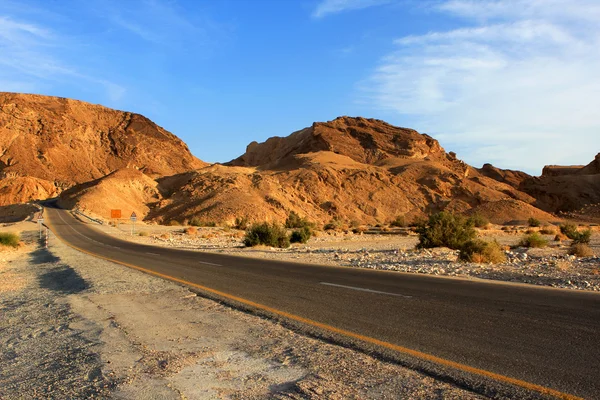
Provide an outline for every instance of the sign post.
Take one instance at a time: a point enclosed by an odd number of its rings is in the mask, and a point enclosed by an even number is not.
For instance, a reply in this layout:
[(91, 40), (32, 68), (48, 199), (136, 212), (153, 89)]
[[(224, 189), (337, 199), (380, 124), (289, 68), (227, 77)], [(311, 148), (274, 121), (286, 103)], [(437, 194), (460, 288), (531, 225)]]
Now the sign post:
[(133, 236), (135, 232), (135, 223), (137, 219), (136, 213), (134, 212), (133, 211), (130, 217), (131, 222), (132, 220), (132, 228), (131, 235)]
[(39, 229), (39, 238), (42, 239), (42, 225), (44, 221), (45, 220), (41, 217), (39, 217), (37, 221), (38, 221)]
[(113, 219), (115, 224), (115, 227), (118, 228), (118, 222), (119, 220), (122, 216), (121, 210), (119, 209), (111, 209), (111, 219)]

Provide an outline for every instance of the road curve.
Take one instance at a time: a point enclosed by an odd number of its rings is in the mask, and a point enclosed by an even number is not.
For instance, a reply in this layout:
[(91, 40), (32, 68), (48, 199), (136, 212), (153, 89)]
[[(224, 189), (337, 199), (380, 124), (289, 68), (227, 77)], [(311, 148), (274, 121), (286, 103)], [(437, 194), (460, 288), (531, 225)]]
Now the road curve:
[(370, 351), (437, 376), (444, 377), (488, 395), (535, 399), (542, 391), (555, 397), (595, 399), (600, 397), (600, 294), (437, 277), (410, 274), (281, 262), (148, 246), (119, 240), (73, 218), (67, 211), (46, 207), (45, 215), (52, 231), (64, 242), (77, 249), (203, 289), (210, 295), (253, 309), (263, 309), (264, 313), (288, 319), (294, 326), (299, 321), (306, 331)]

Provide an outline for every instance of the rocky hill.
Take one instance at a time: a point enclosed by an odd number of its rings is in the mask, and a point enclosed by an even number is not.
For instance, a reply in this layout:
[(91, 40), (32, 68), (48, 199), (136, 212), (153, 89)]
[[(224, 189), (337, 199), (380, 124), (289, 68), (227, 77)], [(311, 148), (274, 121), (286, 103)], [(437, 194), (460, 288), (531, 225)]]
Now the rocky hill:
[[(127, 167), (138, 169), (150, 176), (170, 175), (202, 167), (208, 165), (194, 157), (183, 142), (174, 135), (139, 114), (114, 110), (101, 106), (64, 98), (14, 93), (0, 93), (0, 178), (30, 177), (38, 179), (37, 184), (42, 187), (42, 191), (36, 191), (35, 186), (28, 185), (25, 192), (32, 192), (31, 196), (4, 197), (0, 204), (44, 197), (54, 191), (46, 187), (49, 182), (57, 191), (75, 184), (87, 182), (100, 178), (116, 170)], [(24, 180), (20, 184), (28, 184)]]
[[(515, 219), (536, 209), (530, 205), (535, 199), (515, 188), (516, 181), (526, 177), (515, 172), (503, 181), (489, 176), (458, 160), (454, 154), (446, 152), (435, 139), (410, 129), (396, 127), (379, 120), (359, 118), (342, 117), (325, 123), (316, 123), (289, 136), (272, 138), (263, 143), (250, 143), (245, 154), (223, 166), (213, 166), (163, 181), (164, 199), (153, 208), (148, 217), (158, 221), (176, 220), (183, 222), (195, 216), (209, 222), (232, 222), (237, 216), (258, 220), (283, 220), (291, 210), (322, 224), (334, 219), (360, 223), (375, 223), (389, 221), (403, 214), (410, 220), (424, 217), (428, 213), (443, 210), (466, 212), (483, 204), (510, 199), (515, 201), (503, 203), (503, 216), (494, 215), (494, 220), (501, 222)], [(553, 217), (538, 210), (547, 219)]]
[(539, 208), (552, 213), (579, 213), (583, 209), (592, 205), (600, 205), (600, 152), (592, 162), (584, 166), (546, 166), (541, 177), (530, 177), (522, 181), (519, 186), (520, 190), (529, 194), (537, 200), (533, 204)]
[(566, 167), (548, 166), (541, 177), (532, 177), (520, 171), (503, 170), (488, 164), (479, 169), (471, 167), (443, 148), (434, 138), (411, 129), (397, 127), (376, 119), (343, 117), (327, 122), (317, 122), (286, 137), (273, 137), (262, 143), (252, 142), (243, 155), (223, 165), (208, 165), (192, 156), (184, 143), (175, 136), (142, 116), (73, 100), (44, 96), (0, 93), (0, 206), (60, 195), (59, 204), (67, 208), (79, 207), (107, 219), (112, 208), (120, 208), (125, 214), (136, 212), (140, 219), (162, 223), (189, 221), (193, 218), (208, 223), (232, 223), (241, 216), (254, 220), (284, 220), (291, 210), (318, 223), (340, 220), (349, 223), (385, 223), (402, 214), (409, 221), (443, 210), (468, 214), (479, 213), (498, 223), (525, 220), (531, 216), (544, 220), (557, 219), (551, 213), (583, 209), (596, 210), (593, 205), (600, 203), (600, 156), (587, 166)]

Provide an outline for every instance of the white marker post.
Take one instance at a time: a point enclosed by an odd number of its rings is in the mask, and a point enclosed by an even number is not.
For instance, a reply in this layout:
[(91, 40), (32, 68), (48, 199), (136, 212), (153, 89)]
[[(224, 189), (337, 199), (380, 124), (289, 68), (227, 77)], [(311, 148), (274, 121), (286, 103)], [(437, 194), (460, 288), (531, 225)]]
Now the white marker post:
[(42, 239), (42, 225), (44, 221), (45, 220), (41, 217), (39, 217), (37, 221), (38, 221), (39, 227), (39, 238)]
[(135, 223), (137, 219), (136, 213), (134, 212), (133, 211), (130, 217), (131, 222), (132, 220), (132, 228), (131, 235), (133, 236), (135, 232)]

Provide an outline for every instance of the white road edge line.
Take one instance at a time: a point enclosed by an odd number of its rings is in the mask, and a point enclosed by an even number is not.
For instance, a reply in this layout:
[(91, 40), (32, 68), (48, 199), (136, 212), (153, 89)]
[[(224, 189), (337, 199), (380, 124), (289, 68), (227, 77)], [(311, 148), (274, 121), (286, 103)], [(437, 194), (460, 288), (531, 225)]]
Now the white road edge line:
[(379, 294), (382, 294), (394, 296), (406, 298), (412, 298), (412, 296), (409, 296), (401, 294), (386, 292), (363, 288), (349, 286), (337, 284), (325, 282), (320, 282), (320, 284), (330, 286), (343, 288), (361, 291)]
[(223, 265), (212, 263), (200, 261), (197, 262), (199, 263), (208, 265), (217, 266), (221, 266)]
[(161, 255), (157, 253), (147, 252), (145, 253), (151, 255), (155, 256), (159, 256)]

